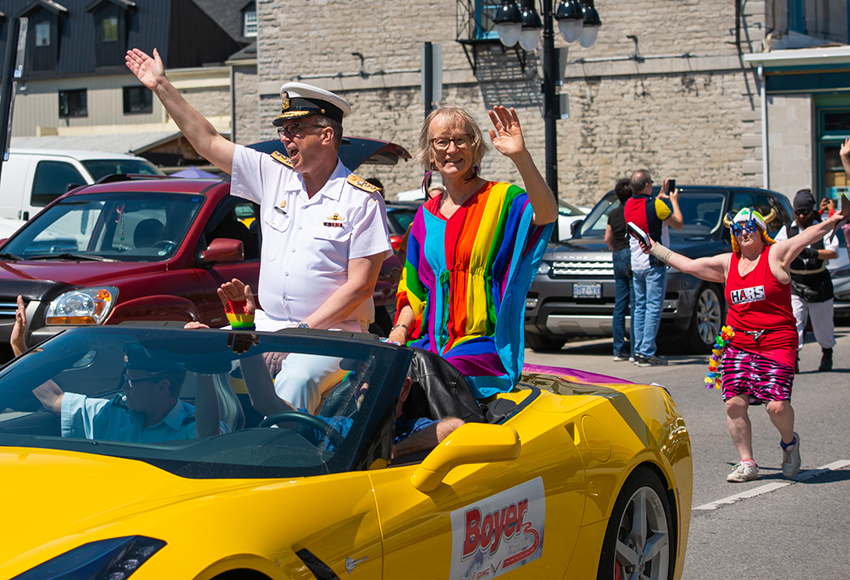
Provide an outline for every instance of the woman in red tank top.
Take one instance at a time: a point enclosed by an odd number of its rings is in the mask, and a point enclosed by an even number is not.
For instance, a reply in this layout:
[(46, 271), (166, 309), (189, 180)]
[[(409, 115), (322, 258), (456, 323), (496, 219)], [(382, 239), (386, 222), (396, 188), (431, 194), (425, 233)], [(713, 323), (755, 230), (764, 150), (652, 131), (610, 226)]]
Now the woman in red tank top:
[(743, 208), (733, 218), (729, 214), (723, 224), (730, 229), (733, 252), (694, 260), (676, 253), (652, 241), (644, 250), (675, 268), (706, 281), (726, 284), (725, 294), (728, 307), (727, 324), (734, 329), (734, 337), (724, 353), (722, 365), (722, 387), (730, 433), (741, 461), (727, 477), (728, 482), (742, 482), (758, 479), (758, 467), (753, 460), (751, 428), (748, 412), (749, 404), (764, 404), (772, 422), (781, 435), (781, 448), (783, 452), (782, 470), (785, 477), (791, 478), (800, 471), (800, 437), (794, 430), (794, 411), (790, 403), (797, 343), (796, 327), (791, 305), (789, 265), (803, 249), (829, 232), (844, 217), (839, 213), (789, 239), (776, 243), (768, 236), (766, 224), (776, 216), (773, 211), (765, 218), (751, 208)]

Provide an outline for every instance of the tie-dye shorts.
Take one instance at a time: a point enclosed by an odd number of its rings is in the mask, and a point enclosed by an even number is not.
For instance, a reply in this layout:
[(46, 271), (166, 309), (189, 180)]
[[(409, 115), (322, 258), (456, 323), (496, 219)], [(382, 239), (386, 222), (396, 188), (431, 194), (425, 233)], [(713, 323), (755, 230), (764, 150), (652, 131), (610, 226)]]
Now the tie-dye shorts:
[(794, 375), (793, 367), (779, 363), (759, 355), (729, 346), (725, 349), (721, 365), (722, 375), (721, 389), (724, 401), (739, 395), (749, 395), (749, 404), (757, 405), (772, 401), (790, 400)]

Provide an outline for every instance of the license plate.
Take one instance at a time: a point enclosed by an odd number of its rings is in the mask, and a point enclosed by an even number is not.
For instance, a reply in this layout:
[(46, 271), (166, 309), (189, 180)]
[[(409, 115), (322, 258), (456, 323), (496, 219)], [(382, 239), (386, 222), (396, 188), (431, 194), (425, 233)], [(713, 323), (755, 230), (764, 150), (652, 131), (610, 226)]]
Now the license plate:
[(601, 283), (593, 283), (587, 284), (577, 283), (573, 285), (573, 298), (601, 298)]

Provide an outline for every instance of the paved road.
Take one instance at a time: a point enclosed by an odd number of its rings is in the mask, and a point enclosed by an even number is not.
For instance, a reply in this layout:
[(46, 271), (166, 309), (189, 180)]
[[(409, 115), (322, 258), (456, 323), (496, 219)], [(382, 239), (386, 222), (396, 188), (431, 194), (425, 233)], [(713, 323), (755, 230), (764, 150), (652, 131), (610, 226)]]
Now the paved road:
[[(668, 367), (640, 368), (626, 362), (612, 362), (610, 339), (567, 344), (559, 354), (541, 354), (526, 350), (526, 362), (576, 368), (615, 376), (637, 382), (655, 382), (668, 387), (686, 420), (691, 436), (694, 459), (694, 509), (692, 518), (683, 579), (692, 580), (850, 578), (850, 365), (850, 328), (838, 328), (834, 373), (816, 373), (821, 351), (815, 342), (805, 344), (801, 359), (801, 373), (795, 381), (792, 403), (796, 411), (796, 430), (800, 435), (804, 479), (790, 483), (781, 476), (779, 437), (762, 408), (751, 408), (755, 459), (761, 468), (759, 481), (730, 485), (724, 479), (738, 459), (726, 427), (724, 407), (718, 391), (703, 388), (708, 357), (670, 355)], [(828, 465), (826, 472), (812, 471)], [(738, 499), (737, 494), (754, 495)]]

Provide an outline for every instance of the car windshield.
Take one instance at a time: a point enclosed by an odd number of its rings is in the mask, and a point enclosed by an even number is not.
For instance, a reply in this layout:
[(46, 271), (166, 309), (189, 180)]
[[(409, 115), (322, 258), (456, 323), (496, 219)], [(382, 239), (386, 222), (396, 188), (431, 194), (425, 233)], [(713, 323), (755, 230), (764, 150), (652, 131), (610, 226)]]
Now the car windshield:
[[(0, 446), (31, 447), (96, 454), (145, 461), (184, 477), (211, 478), (277, 477), (325, 474), (368, 468), (379, 456), (388, 459), (393, 429), (392, 409), (406, 374), (395, 372), (400, 363), (406, 368), (409, 357), (397, 356), (399, 350), (372, 337), (355, 339), (330, 332), (305, 332), (257, 333), (116, 326), (66, 331), (0, 369)], [(274, 413), (265, 420), (250, 404), (275, 390), (267, 361), (280, 354), (319, 364), (336, 364), (334, 383), (314, 416), (304, 410)]]
[[(679, 202), (684, 224), (682, 230), (669, 229), (671, 237), (698, 237), (709, 236), (718, 230), (722, 225), (726, 197), (723, 193), (684, 192), (680, 193)], [(580, 237), (587, 238), (604, 237), (605, 231), (608, 224), (608, 217), (613, 209), (621, 205), (613, 192), (609, 192), (591, 211), (584, 220), (580, 229)]]
[(559, 211), (559, 215), (570, 216), (581, 216), (585, 213), (579, 208), (567, 201), (561, 198), (558, 199)]
[(164, 175), (164, 173), (149, 162), (142, 159), (99, 159), (95, 160), (83, 160), (82, 163), (96, 181), (108, 175), (115, 174), (132, 174), (155, 175)]
[(130, 262), (153, 262), (167, 260), (178, 250), (205, 199), (204, 195), (167, 193), (127, 193), (117, 193), (73, 195), (52, 206), (35, 218), (3, 247), (3, 252), (26, 259), (47, 259), (71, 256), (85, 259)]

